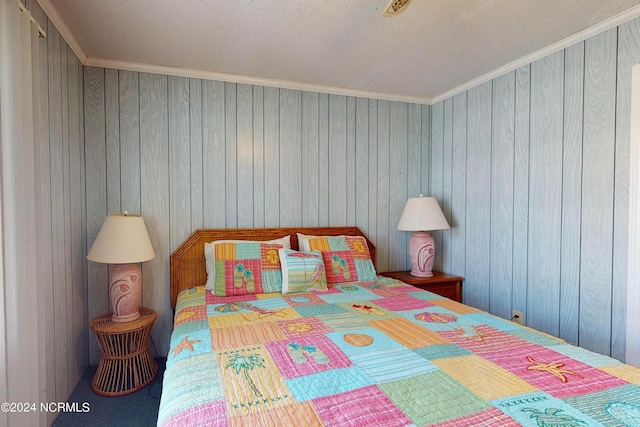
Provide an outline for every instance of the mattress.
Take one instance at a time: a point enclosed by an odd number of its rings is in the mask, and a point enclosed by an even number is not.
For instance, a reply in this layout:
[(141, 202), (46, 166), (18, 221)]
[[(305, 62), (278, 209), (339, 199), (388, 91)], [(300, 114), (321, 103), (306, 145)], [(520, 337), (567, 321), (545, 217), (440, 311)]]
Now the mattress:
[(376, 280), (338, 284), (325, 291), (293, 294), (269, 294), (217, 297), (202, 286), (182, 291), (177, 304), (158, 419), (158, 426), (517, 426), (640, 426), (640, 370), (549, 336), (396, 280), (379, 276)]

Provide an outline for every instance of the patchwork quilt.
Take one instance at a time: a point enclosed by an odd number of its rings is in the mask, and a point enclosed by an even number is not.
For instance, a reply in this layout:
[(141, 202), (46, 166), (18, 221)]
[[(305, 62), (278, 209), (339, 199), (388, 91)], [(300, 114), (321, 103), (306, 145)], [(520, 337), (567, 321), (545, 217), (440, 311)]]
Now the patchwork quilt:
[(563, 341), (387, 277), (371, 281), (338, 284), (325, 291), (288, 294), (267, 294), (218, 297), (201, 286), (182, 292), (177, 305), (158, 419), (158, 426), (540, 426), (640, 426), (640, 369), (568, 344)]

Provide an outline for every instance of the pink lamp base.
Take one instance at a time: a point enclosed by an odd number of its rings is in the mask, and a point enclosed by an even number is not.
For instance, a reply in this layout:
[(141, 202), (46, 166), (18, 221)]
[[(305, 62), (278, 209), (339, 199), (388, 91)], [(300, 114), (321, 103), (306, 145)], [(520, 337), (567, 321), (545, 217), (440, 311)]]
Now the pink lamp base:
[(411, 270), (410, 274), (417, 277), (432, 277), (433, 275), (432, 271), (435, 258), (435, 246), (433, 237), (429, 233), (421, 231), (417, 231), (410, 237), (409, 246), (409, 254), (411, 266)]
[(111, 305), (113, 313), (111, 318), (112, 322), (121, 323), (137, 320), (140, 316), (139, 309), (141, 297), (142, 283), (141, 267), (139, 263), (133, 263), (131, 264), (117, 264), (111, 265), (109, 275), (109, 293)]

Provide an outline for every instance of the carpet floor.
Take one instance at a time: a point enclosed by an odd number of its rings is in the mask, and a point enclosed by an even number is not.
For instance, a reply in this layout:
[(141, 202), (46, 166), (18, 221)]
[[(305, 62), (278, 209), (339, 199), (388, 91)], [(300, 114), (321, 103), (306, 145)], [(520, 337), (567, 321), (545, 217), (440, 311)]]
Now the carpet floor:
[(116, 397), (107, 397), (96, 394), (91, 387), (91, 382), (97, 367), (89, 366), (82, 378), (67, 401), (72, 404), (77, 402), (77, 407), (81, 408), (88, 406), (89, 410), (85, 412), (61, 412), (53, 423), (53, 427), (82, 426), (90, 426), (94, 427), (107, 426), (131, 426), (150, 427), (156, 425), (159, 405), (159, 401), (162, 389), (162, 380), (166, 362), (166, 358), (157, 358), (159, 369), (158, 376), (150, 385), (136, 392)]

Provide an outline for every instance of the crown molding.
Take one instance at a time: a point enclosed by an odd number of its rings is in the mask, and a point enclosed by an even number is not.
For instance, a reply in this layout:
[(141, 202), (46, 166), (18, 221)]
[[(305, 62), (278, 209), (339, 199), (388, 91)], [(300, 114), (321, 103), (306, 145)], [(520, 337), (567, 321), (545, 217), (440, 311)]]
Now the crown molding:
[(107, 59), (87, 56), (50, 0), (37, 0), (39, 4), (83, 65), (98, 67), (203, 79), (297, 90), (374, 99), (430, 105), (435, 104), (503, 75), (588, 39), (640, 16), (640, 5), (636, 6), (597, 24), (503, 66), (434, 97), (417, 97), (389, 94), (377, 92), (322, 85), (240, 75), (201, 70)]
[(297, 90), (374, 99), (430, 105), (432, 101), (431, 98), (407, 96), (329, 86), (247, 76), (209, 71), (116, 60), (87, 56), (75, 37), (50, 0), (38, 0), (38, 3), (83, 65), (90, 66), (167, 75), (197, 78), (202, 79), (263, 86)]
[(55, 7), (50, 0), (37, 0), (37, 2), (57, 29), (60, 34), (78, 58), (83, 65), (88, 57), (60, 15)]
[(263, 78), (193, 69), (115, 60), (93, 57), (87, 57), (83, 64), (89, 66), (166, 75), (195, 78), (201, 79), (262, 86), (330, 94), (410, 103), (431, 105), (431, 98), (426, 98), (405, 96), (369, 91), (290, 81)]
[(589, 27), (562, 40), (505, 65), (486, 74), (465, 83), (451, 90), (445, 92), (432, 98), (432, 105), (466, 91), (472, 88), (501, 76), (550, 55), (558, 52), (618, 26), (640, 16), (640, 4), (593, 26)]

